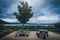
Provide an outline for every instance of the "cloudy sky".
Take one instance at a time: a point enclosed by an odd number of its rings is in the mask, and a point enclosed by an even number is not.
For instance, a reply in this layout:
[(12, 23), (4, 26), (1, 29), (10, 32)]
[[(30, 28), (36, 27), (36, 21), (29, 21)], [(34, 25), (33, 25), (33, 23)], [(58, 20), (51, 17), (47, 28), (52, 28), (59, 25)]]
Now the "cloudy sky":
[(15, 12), (17, 12), (17, 7), (19, 3), (19, 2), (23, 1), (27, 1), (30, 7), (31, 6), (32, 6), (32, 10), (34, 14), (33, 13), (33, 17), (27, 22), (30, 23), (38, 23), (38, 24), (42, 23), (45, 24), (43, 23), (47, 24), (45, 23), (50, 24), (60, 22), (60, 0), (0, 0), (0, 19), (1, 19), (8, 22), (19, 22), (17, 20), (13, 14)]

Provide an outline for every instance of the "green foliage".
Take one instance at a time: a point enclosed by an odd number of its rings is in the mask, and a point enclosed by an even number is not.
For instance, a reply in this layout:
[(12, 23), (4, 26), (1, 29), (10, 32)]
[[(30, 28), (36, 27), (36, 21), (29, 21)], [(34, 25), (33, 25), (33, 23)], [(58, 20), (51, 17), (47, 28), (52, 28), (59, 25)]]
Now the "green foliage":
[(54, 24), (56, 28), (60, 28), (60, 23), (55, 23), (57, 24)]
[(0, 30), (4, 30), (5, 27), (1, 24), (0, 25)]
[(29, 7), (27, 2), (20, 2), (20, 5), (18, 5), (18, 14), (16, 11), (14, 14), (18, 20), (19, 22), (24, 24), (29, 21), (29, 20), (33, 15), (31, 7), (32, 8), (30, 5)]

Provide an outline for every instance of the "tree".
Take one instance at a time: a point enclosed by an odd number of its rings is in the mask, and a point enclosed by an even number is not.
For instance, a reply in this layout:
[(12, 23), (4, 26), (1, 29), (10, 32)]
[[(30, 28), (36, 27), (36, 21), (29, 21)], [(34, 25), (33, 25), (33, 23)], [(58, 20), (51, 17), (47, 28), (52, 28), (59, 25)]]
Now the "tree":
[(54, 24), (56, 28), (60, 28), (60, 23), (55, 23), (57, 24)]
[(18, 5), (18, 14), (16, 11), (14, 14), (18, 20), (19, 22), (23, 24), (23, 28), (24, 26), (24, 24), (29, 21), (29, 20), (33, 15), (32, 8), (31, 10), (32, 7), (27, 5), (29, 4), (26, 2), (20, 2), (20, 5)]

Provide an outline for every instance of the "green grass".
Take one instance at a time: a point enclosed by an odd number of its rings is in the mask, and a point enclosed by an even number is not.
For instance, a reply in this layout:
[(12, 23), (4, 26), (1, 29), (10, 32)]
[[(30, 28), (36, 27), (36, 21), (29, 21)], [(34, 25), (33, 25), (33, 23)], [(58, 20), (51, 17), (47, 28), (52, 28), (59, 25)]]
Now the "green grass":
[[(24, 29), (29, 29), (27, 30), (35, 31), (39, 29), (46, 29), (56, 33), (60, 34), (60, 32), (57, 32), (55, 29), (57, 28), (52, 26), (45, 27), (47, 26), (25, 26)], [(4, 26), (0, 27), (1, 30), (8, 29), (14, 30), (15, 31), (23, 28), (21, 27), (23, 26), (12, 26), (14, 27), (8, 26)]]

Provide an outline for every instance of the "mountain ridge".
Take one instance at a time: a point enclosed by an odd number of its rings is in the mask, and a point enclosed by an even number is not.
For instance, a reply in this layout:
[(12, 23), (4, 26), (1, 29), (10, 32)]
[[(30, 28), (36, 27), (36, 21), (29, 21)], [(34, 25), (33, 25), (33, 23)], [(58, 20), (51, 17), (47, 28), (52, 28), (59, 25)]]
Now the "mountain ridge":
[(0, 19), (0, 24), (9, 24), (9, 22), (4, 21)]

